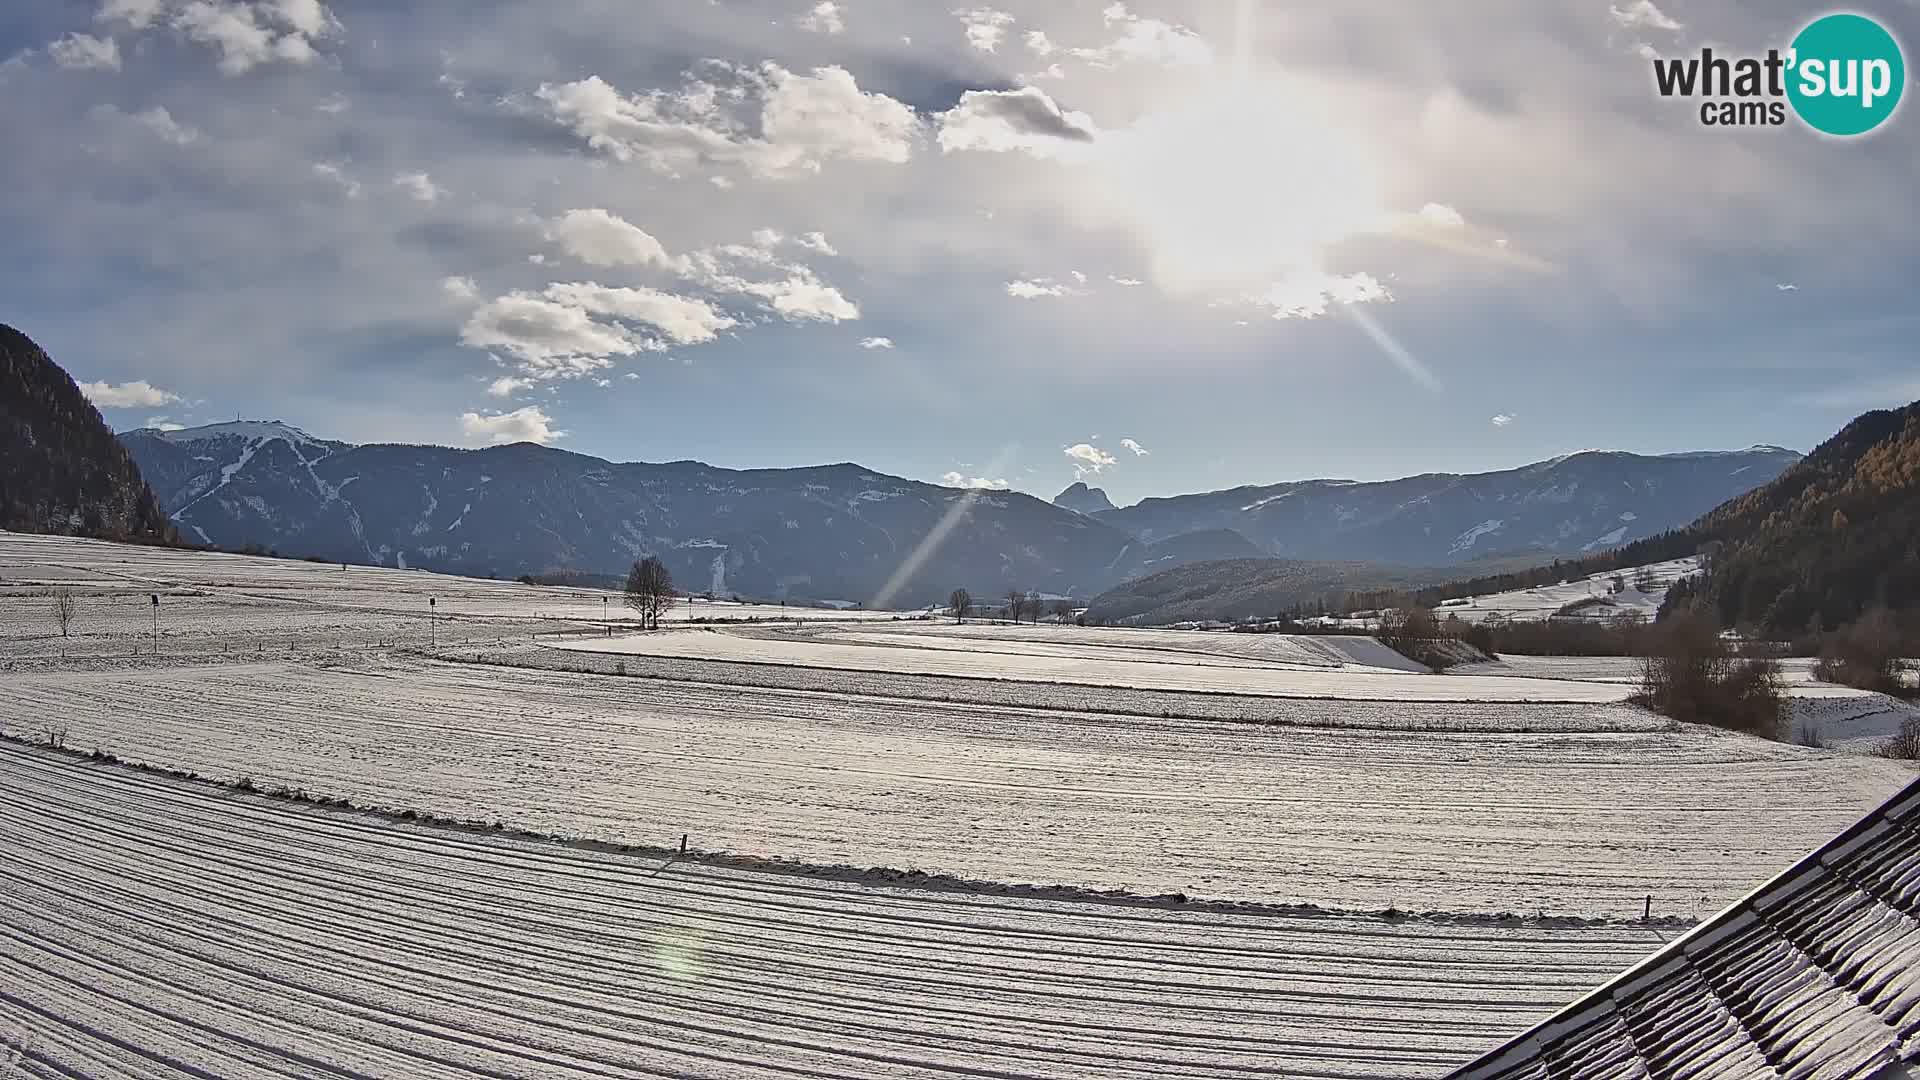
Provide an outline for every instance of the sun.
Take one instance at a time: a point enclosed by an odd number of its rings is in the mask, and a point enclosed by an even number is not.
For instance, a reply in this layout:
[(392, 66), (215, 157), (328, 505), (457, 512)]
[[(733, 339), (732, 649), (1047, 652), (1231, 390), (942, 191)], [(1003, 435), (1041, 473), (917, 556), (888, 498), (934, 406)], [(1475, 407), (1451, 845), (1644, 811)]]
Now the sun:
[(1360, 133), (1341, 124), (1336, 102), (1275, 77), (1233, 75), (1142, 118), (1128, 128), (1111, 133), (1101, 170), (1120, 206), (1146, 235), (1158, 284), (1171, 290), (1197, 292), (1252, 288), (1274, 280), (1318, 271), (1326, 250), (1338, 241), (1378, 226), (1384, 216), (1381, 167)]

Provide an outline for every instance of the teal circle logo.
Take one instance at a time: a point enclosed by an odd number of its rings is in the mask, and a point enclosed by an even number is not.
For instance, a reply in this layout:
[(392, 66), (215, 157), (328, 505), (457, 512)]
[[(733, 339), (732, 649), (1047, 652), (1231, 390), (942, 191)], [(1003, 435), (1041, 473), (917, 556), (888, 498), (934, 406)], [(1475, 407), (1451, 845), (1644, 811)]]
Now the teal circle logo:
[(1860, 135), (1875, 129), (1892, 115), (1901, 98), (1906, 81), (1903, 57), (1895, 37), (1874, 20), (1857, 14), (1841, 13), (1823, 16), (1804, 27), (1791, 43), (1787, 96), (1796, 113), (1812, 128), (1828, 135), (1844, 137)]

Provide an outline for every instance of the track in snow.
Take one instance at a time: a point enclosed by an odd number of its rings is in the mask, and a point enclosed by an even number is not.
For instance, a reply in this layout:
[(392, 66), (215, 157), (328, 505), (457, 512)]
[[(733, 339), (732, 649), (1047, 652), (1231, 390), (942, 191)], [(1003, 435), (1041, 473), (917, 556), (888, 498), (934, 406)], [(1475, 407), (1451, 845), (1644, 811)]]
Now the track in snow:
[[(336, 667), (280, 662), (93, 674), (16, 675), (0, 681), (0, 727), (31, 737), (65, 726), (70, 747), (102, 747), (124, 758), (460, 818), (498, 819), (532, 830), (655, 845), (691, 832), (695, 846), (818, 863), (915, 868), (981, 879), (1362, 908), (1637, 916), (1648, 893), (1658, 914), (1705, 916), (1827, 838), (1911, 776), (1900, 763), (1805, 750), (1706, 730), (1530, 734), (1280, 728), (719, 686), (432, 662)], [(1459, 712), (1463, 706), (1303, 701), (1302, 707), (1378, 711), (1383, 726)]]
[(1633, 927), (1458, 926), (1351, 916), (1228, 915), (913, 892), (680, 864), (655, 877), (651, 860), (296, 806), (0, 744), (0, 1042), (22, 1051), (19, 1076), (438, 1077), (1023, 1078), (1429, 1077), (1444, 1073), (1658, 946), (1655, 931)]

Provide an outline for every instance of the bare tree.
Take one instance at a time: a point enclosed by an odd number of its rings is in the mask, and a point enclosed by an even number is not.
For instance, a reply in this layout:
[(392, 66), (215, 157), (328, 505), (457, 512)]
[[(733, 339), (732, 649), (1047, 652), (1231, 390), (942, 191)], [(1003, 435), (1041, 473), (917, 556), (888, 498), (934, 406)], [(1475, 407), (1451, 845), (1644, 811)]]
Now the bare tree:
[(967, 589), (957, 588), (949, 595), (949, 610), (955, 618), (956, 623), (963, 622), (972, 607), (972, 598)]
[(1043, 604), (1041, 596), (1037, 591), (1029, 590), (1025, 596), (1025, 609), (1036, 626), (1043, 612)]
[(1063, 625), (1071, 619), (1075, 610), (1072, 600), (1062, 598), (1055, 601), (1052, 606), (1052, 614), (1055, 620)]
[(1022, 590), (1013, 589), (1008, 592), (1006, 609), (1008, 618), (1015, 624), (1019, 624), (1027, 609), (1027, 596)]
[(55, 590), (52, 595), (52, 611), (63, 638), (70, 637), (70, 627), (76, 612), (76, 602), (71, 589), (63, 587)]
[(625, 584), (625, 603), (639, 615), (643, 629), (657, 629), (662, 615), (670, 606), (674, 596), (673, 585), (670, 574), (660, 559), (653, 555), (633, 564)]

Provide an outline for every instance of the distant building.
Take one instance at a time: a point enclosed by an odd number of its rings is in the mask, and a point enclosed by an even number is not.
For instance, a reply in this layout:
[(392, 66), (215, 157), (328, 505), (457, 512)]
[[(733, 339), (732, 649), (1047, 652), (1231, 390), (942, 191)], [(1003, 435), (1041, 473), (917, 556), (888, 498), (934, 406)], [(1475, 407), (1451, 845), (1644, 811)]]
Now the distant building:
[(1451, 1075), (1449, 1080), (1596, 1080), (1618, 1078), (1775, 1078), (1887, 1080), (1920, 1076), (1920, 844), (1920, 785), (1919, 779), (1830, 842), (1743, 899), (1524, 1034)]

